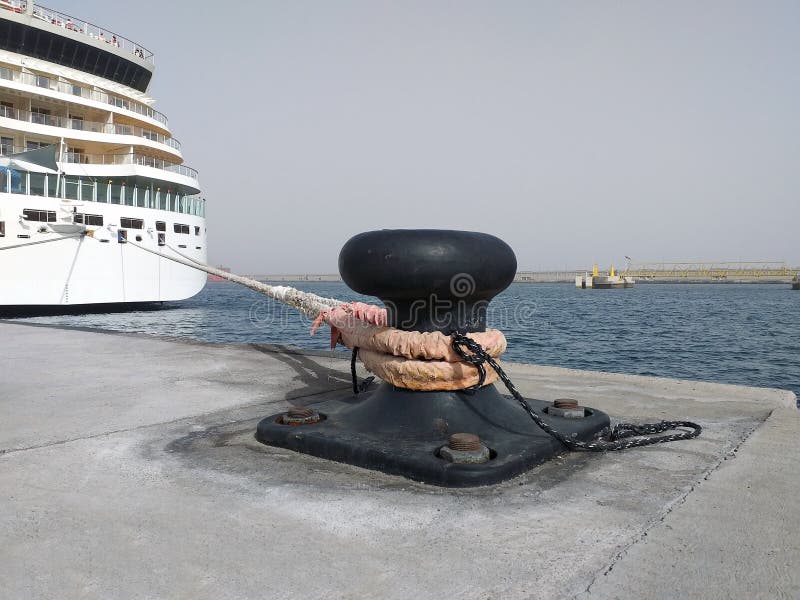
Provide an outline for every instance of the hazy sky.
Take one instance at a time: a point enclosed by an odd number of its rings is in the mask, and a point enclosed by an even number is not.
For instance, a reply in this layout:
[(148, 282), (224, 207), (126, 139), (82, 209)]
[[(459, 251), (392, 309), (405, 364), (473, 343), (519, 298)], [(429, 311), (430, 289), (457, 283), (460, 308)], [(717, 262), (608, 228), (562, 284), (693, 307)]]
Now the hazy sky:
[(186, 163), (198, 169), (207, 203), (210, 260), (245, 273), (335, 272), (339, 248), (353, 233), (380, 228), (448, 228), (484, 231), (503, 237), (516, 251), (520, 269), (548, 269), (623, 262), (626, 254), (637, 260), (785, 260), (800, 265), (800, 2), (614, 2), (332, 1), (234, 2), (51, 0), (46, 4), (134, 39), (155, 53), (157, 68), (150, 91), (183, 147)]

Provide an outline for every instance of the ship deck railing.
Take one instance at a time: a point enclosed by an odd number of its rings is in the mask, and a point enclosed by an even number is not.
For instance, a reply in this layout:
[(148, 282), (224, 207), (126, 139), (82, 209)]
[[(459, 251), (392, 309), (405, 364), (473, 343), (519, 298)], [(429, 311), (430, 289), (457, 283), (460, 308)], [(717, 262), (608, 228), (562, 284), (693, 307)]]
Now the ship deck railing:
[(90, 177), (67, 175), (60, 177), (56, 175), (0, 168), (0, 191), (5, 193), (82, 202), (90, 202), (148, 208), (205, 217), (205, 199), (199, 194), (192, 193), (187, 194), (175, 189), (162, 189), (157, 182), (142, 183), (131, 178), (127, 185), (124, 177), (113, 182)]
[(137, 165), (151, 167), (179, 174), (197, 180), (198, 176), (197, 170), (187, 166), (151, 156), (139, 153), (109, 154), (89, 154), (81, 152), (67, 152), (64, 156), (64, 162), (72, 164), (103, 165)]
[(146, 117), (151, 118), (168, 128), (168, 119), (164, 114), (145, 104), (98, 90), (93, 89), (68, 81), (63, 81), (53, 77), (31, 73), (26, 73), (5, 67), (0, 67), (0, 79), (19, 82), (24, 84), (72, 95), (87, 99), (96, 101), (127, 110)]
[[(85, 35), (90, 38), (99, 41), (103, 41), (113, 46), (126, 51), (154, 65), (154, 54), (139, 44), (107, 29), (73, 17), (59, 11), (36, 4), (33, 9), (33, 17), (72, 32)], [(25, 13), (28, 3), (24, 0), (0, 0), (0, 7), (17, 13)]]
[[(92, 154), (70, 150), (64, 153), (62, 162), (69, 164), (96, 165), (137, 165), (151, 167), (179, 174), (197, 181), (199, 177), (197, 170), (186, 165), (169, 161), (141, 153), (132, 152), (109, 154)], [(22, 148), (4, 144), (0, 144), (0, 156), (6, 156), (17, 153), (33, 150), (42, 146)]]
[(140, 137), (166, 145), (176, 150), (180, 150), (181, 146), (180, 142), (176, 139), (146, 128), (124, 124), (90, 121), (80, 118), (55, 115), (3, 106), (0, 106), (0, 116), (30, 123), (65, 128), (77, 131), (123, 135), (129, 135)]

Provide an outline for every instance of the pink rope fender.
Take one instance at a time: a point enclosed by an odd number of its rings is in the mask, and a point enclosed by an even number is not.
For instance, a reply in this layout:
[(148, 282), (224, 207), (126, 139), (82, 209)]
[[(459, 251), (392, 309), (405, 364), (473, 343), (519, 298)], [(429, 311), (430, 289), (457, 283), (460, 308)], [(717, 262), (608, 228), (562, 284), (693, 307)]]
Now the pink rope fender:
[[(386, 310), (379, 307), (362, 303), (347, 303), (321, 313), (312, 326), (312, 335), (324, 321), (331, 326), (331, 348), (339, 342), (349, 348), (358, 347), (361, 360), (367, 370), (393, 385), (407, 389), (425, 391), (462, 389), (476, 385), (479, 380), (478, 369), (472, 365), (464, 362), (452, 348), (450, 337), (438, 332), (426, 332), (404, 331), (388, 327)], [(498, 357), (506, 350), (506, 339), (500, 330), (490, 329), (484, 332), (471, 333), (467, 335), (480, 344), (494, 358)], [(494, 370), (487, 370), (484, 385), (494, 383), (498, 378)]]

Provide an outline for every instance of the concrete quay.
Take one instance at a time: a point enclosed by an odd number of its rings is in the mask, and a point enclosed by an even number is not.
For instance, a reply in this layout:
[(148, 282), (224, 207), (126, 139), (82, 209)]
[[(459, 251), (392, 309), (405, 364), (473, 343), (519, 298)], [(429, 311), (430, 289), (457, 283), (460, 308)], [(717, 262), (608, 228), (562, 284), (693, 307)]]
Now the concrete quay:
[(11, 599), (66, 598), (457, 598), (461, 599), (570, 598), (800, 598), (800, 470), (796, 456), (800, 422), (794, 395), (787, 391), (579, 371), (530, 365), (508, 365), (509, 374), (524, 394), (544, 399), (571, 396), (624, 420), (692, 419), (705, 426), (699, 439), (605, 454), (569, 453), (504, 484), (486, 488), (448, 490), (264, 446), (252, 438), (257, 421), (296, 402), (313, 405), (350, 389), (347, 359), (271, 346), (210, 344), (0, 322), (0, 596)]

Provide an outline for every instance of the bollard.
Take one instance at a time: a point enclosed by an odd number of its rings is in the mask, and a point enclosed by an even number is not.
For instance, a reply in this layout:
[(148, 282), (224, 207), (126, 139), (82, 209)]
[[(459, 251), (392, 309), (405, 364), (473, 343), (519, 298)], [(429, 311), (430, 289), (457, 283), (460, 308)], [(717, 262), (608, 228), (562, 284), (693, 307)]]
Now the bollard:
[[(462, 487), (493, 484), (515, 476), (565, 451), (563, 446), (534, 423), (515, 400), (500, 393), (493, 383), (471, 391), (418, 391), (383, 383), (365, 394), (331, 393), (328, 398), (315, 404), (327, 418), (307, 428), (286, 426), (274, 415), (259, 422), (256, 436), (261, 442), (441, 486)], [(357, 234), (344, 245), (339, 257), (339, 269), (344, 282), (356, 292), (378, 297), (387, 308), (388, 326), (407, 331), (454, 333), (470, 333), (486, 331), (490, 301), (512, 283), (517, 265), (513, 251), (504, 241), (486, 233), (440, 230), (383, 230)], [(591, 441), (609, 427), (609, 417), (598, 410), (581, 410), (583, 419), (558, 419), (560, 430), (574, 439)], [(450, 460), (476, 451), (451, 445), (446, 431), (469, 432), (478, 439), (480, 458), (476, 460)], [(530, 400), (529, 404), (546, 421), (553, 421), (548, 412), (549, 402)]]

